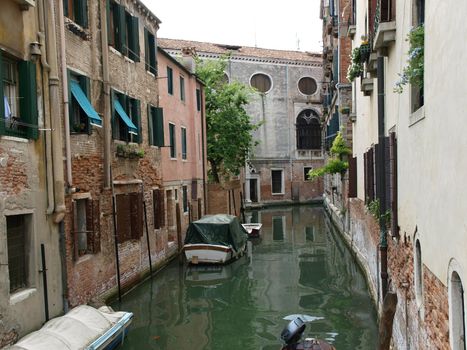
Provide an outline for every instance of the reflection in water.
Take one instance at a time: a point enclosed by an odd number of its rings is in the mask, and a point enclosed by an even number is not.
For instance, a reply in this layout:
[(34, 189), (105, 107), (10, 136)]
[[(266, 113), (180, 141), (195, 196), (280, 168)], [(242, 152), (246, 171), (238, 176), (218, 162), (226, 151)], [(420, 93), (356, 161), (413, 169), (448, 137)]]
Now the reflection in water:
[(134, 312), (135, 316), (131, 330), (122, 349), (240, 350), (279, 350), (281, 343), (278, 336), (288, 321), (281, 319), (286, 315), (300, 313), (324, 318), (308, 324), (305, 335), (322, 338), (332, 342), (338, 350), (347, 349), (374, 349), (376, 345), (376, 316), (362, 275), (347, 248), (335, 231), (321, 208), (300, 206), (286, 208), (277, 208), (250, 213), (252, 217), (259, 218), (263, 225), (260, 239), (249, 242), (249, 254), (226, 266), (184, 266), (175, 261), (162, 271), (152, 280), (138, 287), (125, 297), (121, 305), (114, 305), (115, 308)]

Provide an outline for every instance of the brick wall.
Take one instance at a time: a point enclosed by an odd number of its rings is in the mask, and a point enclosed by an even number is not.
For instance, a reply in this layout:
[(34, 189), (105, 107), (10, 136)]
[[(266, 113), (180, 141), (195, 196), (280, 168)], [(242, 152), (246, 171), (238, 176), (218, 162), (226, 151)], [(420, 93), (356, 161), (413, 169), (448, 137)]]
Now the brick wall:
[[(388, 290), (393, 290), (397, 293), (398, 301), (393, 327), (393, 349), (449, 349), (448, 294), (447, 288), (427, 267), (423, 265), (423, 300), (418, 302), (415, 296), (414, 275), (414, 253), (413, 243), (409, 235), (403, 235), (398, 242), (388, 237), (388, 270), (390, 285)], [(327, 197), (325, 203), (329, 213), (345, 239), (355, 253), (369, 282), (370, 291), (376, 301), (377, 308), (381, 308), (379, 266), (379, 227), (376, 221), (366, 209), (363, 201), (356, 199), (349, 199), (347, 210), (343, 213)]]

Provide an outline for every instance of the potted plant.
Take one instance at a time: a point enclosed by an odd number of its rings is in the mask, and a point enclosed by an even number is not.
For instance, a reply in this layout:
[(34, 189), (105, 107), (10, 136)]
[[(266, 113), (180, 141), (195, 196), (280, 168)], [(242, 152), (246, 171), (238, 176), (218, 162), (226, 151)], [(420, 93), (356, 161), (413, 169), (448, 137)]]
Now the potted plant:
[(408, 54), (408, 65), (403, 70), (402, 74), (399, 74), (400, 78), (395, 84), (394, 92), (402, 93), (404, 85), (409, 83), (422, 89), (424, 84), (424, 25), (422, 24), (413, 28), (409, 33), (406, 40), (409, 41), (410, 46)]

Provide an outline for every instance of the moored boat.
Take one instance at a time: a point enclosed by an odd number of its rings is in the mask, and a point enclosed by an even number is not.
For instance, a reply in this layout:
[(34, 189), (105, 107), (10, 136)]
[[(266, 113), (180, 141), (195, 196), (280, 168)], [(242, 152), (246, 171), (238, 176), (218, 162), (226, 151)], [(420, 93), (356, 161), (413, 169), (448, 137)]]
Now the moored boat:
[(132, 321), (133, 313), (124, 311), (118, 312), (113, 311), (110, 307), (104, 306), (98, 309), (92, 307), (87, 305), (81, 305), (73, 309), (63, 316), (55, 318), (45, 323), (43, 327), (37, 331), (33, 332), (21, 339), (7, 350), (14, 350), (112, 350), (122, 343), (125, 336)]
[(198, 220), (191, 223), (188, 228), (183, 249), (187, 262), (194, 264), (201, 264), (206, 263), (223, 264), (242, 255), (246, 249), (247, 234), (236, 216), (224, 214), (218, 214), (214, 215), (207, 215)]

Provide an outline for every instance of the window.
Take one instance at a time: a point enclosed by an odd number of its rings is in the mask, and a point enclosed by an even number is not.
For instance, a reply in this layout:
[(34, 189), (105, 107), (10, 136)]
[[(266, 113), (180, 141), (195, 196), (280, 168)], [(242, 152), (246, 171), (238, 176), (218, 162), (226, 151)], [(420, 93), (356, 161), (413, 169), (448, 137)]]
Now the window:
[(154, 189), (153, 192), (153, 200), (154, 222), (154, 229), (159, 229), (163, 227), (164, 227), (164, 194), (162, 190), (158, 189)]
[(171, 123), (169, 123), (169, 129), (170, 147), (170, 157), (172, 158), (176, 158), (176, 146), (175, 129), (175, 125)]
[(29, 255), (27, 249), (28, 233), (29, 229), (30, 215), (15, 215), (6, 217), (7, 229), (8, 262), (8, 266), (10, 285), (10, 293), (12, 293), (27, 287), (28, 285), (28, 257)]
[(84, 28), (88, 27), (87, 1), (88, 0), (63, 0), (64, 8), (64, 15), (79, 25)]
[(185, 90), (184, 79), (181, 75), (179, 80), (180, 84), (180, 97), (181, 101), (185, 101)]
[(308, 174), (312, 169), (313, 171), (313, 167), (304, 167), (304, 181), (310, 181), (309, 176), (308, 178)]
[(200, 89), (196, 89), (196, 97), (197, 111), (201, 111), (201, 93)]
[(464, 289), (462, 281), (457, 271), (452, 269), (453, 266), (458, 267), (458, 262), (454, 259), (450, 261), (448, 281), (449, 319), (449, 331), (451, 350), (465, 350), (465, 310)]
[(318, 115), (314, 110), (308, 109), (301, 112), (298, 116), (296, 122), (297, 149), (301, 150), (306, 149), (321, 149), (321, 128)]
[(74, 74), (69, 72), (68, 76), (69, 82), (69, 95), (70, 93), (69, 104), (70, 132), (73, 133), (90, 133), (92, 129), (91, 124), (100, 127), (102, 126), (102, 120), (94, 109), (89, 99), (90, 84), (89, 79), (85, 76)]
[(128, 240), (135, 239), (139, 239), (143, 234), (143, 196), (141, 192), (133, 192), (131, 193), (120, 194), (116, 195), (116, 205), (117, 227), (118, 242), (122, 243)]
[(181, 129), (181, 133), (182, 153), (182, 159), (185, 160), (187, 159), (187, 145), (186, 132), (186, 128), (182, 127)]
[(182, 186), (182, 194), (183, 208), (183, 212), (186, 213), (188, 212), (188, 201), (187, 186)]
[(253, 75), (250, 80), (250, 85), (255, 88), (260, 92), (264, 93), (268, 92), (271, 88), (272, 87), (272, 83), (271, 78), (267, 75), (262, 73), (258, 73), (254, 75)]
[(167, 68), (167, 78), (168, 94), (173, 95), (173, 72), (172, 68), (168, 67)]
[(317, 85), (316, 80), (310, 77), (304, 77), (299, 80), (298, 87), (300, 92), (305, 95), (313, 95), (317, 90)]
[(100, 215), (99, 206), (99, 201), (88, 198), (83, 198), (81, 199), (76, 199), (72, 201), (73, 211), (72, 213), (73, 223), (74, 253), (75, 259), (86, 254), (94, 254), (100, 252), (100, 243), (99, 220)]
[(127, 56), (134, 61), (140, 61), (139, 44), (139, 19), (126, 12), (124, 7), (118, 4), (112, 0), (108, 0), (108, 38), (109, 44), (124, 55)]
[(272, 194), (283, 194), (283, 170), (271, 170), (272, 191)]
[(414, 280), (415, 288), (415, 292), (417, 304), (419, 307), (422, 303), (423, 297), (423, 271), (421, 249), (420, 241), (416, 239), (415, 250), (415, 257), (414, 266), (415, 282)]
[(146, 70), (150, 72), (155, 75), (157, 75), (157, 68), (156, 47), (156, 43), (155, 36), (145, 28), (144, 30), (145, 36), (145, 64)]
[[(425, 16), (425, 0), (415, 0), (413, 4), (413, 23), (414, 27), (416, 27), (424, 24)], [(414, 112), (424, 105), (424, 91), (423, 87), (419, 87), (417, 86), (411, 85), (411, 106), (412, 112)]]
[(306, 241), (313, 242), (314, 242), (315, 239), (314, 234), (314, 227), (307, 227), (309, 226), (305, 227), (305, 233)]
[(141, 133), (140, 101), (120, 93), (113, 91), (112, 94), (112, 105), (113, 109), (112, 118), (112, 131), (114, 139), (130, 142), (142, 143)]
[(149, 128), (148, 126), (149, 138), (149, 144), (152, 145), (161, 147), (164, 146), (164, 130), (163, 113), (163, 109), (158, 107), (154, 107), (148, 104), (148, 118), (149, 118), (148, 122)]
[(273, 217), (272, 219), (273, 239), (275, 241), (283, 241), (284, 239), (284, 218), (283, 216), (279, 216), (277, 217)]
[(18, 60), (11, 56), (0, 50), (0, 76), (2, 79), (0, 86), (0, 99), (4, 101), (0, 105), (0, 135), (8, 135), (33, 139), (37, 139), (38, 135), (38, 116), (36, 90), (36, 66), (34, 62)]

